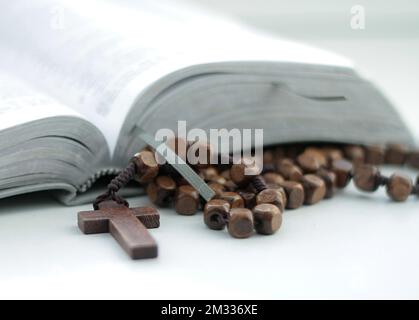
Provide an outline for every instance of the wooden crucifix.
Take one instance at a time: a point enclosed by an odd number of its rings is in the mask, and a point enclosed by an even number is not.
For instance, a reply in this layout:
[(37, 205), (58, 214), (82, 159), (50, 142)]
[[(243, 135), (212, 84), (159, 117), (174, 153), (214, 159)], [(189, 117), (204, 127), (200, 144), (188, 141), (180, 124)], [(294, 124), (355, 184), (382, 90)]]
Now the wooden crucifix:
[(128, 208), (127, 206), (119, 204), (114, 201), (106, 201), (99, 204), (99, 210), (82, 212), (78, 212), (78, 225), (81, 231), (86, 234), (111, 233), (114, 238), (132, 259), (144, 259), (157, 257), (158, 253), (158, 249), (157, 244), (146, 229), (157, 228), (160, 226), (160, 217), (156, 209), (150, 207), (134, 208)]

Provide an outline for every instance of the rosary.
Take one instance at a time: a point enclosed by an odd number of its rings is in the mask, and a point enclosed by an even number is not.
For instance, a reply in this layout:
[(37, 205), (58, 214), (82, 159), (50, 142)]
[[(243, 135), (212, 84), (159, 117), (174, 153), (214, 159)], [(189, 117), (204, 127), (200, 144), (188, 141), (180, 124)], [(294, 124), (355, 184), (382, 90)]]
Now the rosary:
[[(344, 189), (352, 180), (358, 189), (365, 192), (373, 192), (384, 186), (390, 199), (399, 202), (405, 201), (411, 195), (419, 196), (419, 175), (414, 184), (411, 178), (396, 173), (388, 177), (381, 174), (377, 166), (385, 164), (404, 166), (419, 169), (419, 151), (411, 151), (401, 145), (391, 144), (386, 147), (380, 146), (295, 144), (272, 147), (264, 151), (262, 173), (258, 175), (246, 175), (245, 170), (250, 164), (246, 159), (234, 164), (232, 156), (228, 157), (228, 164), (216, 165), (198, 164), (190, 167), (208, 184), (215, 194), (209, 201), (204, 200), (198, 191), (169, 164), (161, 165), (157, 163), (154, 150), (150, 146), (136, 154), (129, 164), (108, 186), (106, 193), (98, 197), (94, 203), (94, 211), (78, 213), (78, 225), (84, 234), (111, 233), (124, 250), (134, 259), (154, 258), (158, 256), (157, 244), (146, 229), (159, 228), (160, 218), (158, 211), (152, 207), (130, 208), (128, 202), (118, 195), (118, 191), (131, 181), (135, 180), (144, 187), (151, 202), (158, 207), (174, 207), (179, 215), (193, 215), (202, 209), (204, 223), (212, 230), (227, 230), (233, 238), (247, 238), (254, 234), (271, 235), (278, 231), (282, 224), (282, 215), (286, 209), (294, 210), (304, 205), (314, 205), (325, 199), (333, 197), (338, 189)], [(181, 142), (193, 149), (193, 144), (176, 137), (173, 150), (180, 156), (178, 146)], [(198, 152), (211, 153), (211, 146), (199, 143)]]

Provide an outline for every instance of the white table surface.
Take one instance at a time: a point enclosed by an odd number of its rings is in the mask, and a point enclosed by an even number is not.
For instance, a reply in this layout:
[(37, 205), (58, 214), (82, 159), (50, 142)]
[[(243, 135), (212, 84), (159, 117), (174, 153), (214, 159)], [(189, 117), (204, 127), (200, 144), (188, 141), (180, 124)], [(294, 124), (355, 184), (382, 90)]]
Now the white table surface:
[[(240, 299), (287, 298), (419, 298), (419, 203), (416, 198), (400, 205), (389, 202), (383, 192), (370, 196), (366, 196), (351, 188), (335, 198), (315, 206), (285, 213), (283, 226), (279, 233), (271, 237), (256, 236), (246, 240), (236, 240), (229, 237), (226, 232), (217, 232), (206, 229), (200, 215), (189, 217), (177, 216), (173, 210), (161, 210), (162, 228), (150, 231), (159, 243), (160, 255), (156, 260), (131, 261), (109, 235), (82, 236), (76, 225), (76, 212), (83, 210), (90, 210), (89, 206), (66, 208), (45, 194), (36, 194), (0, 201), (0, 298), (104, 298), (173, 299), (236, 298)], [(375, 81), (398, 106), (412, 128), (417, 125), (419, 97), (418, 87), (419, 73), (419, 44), (417, 39), (375, 40), (353, 41), (318, 40), (312, 42), (335, 50), (355, 59), (363, 73)], [(146, 198), (131, 199), (132, 205), (148, 204)]]

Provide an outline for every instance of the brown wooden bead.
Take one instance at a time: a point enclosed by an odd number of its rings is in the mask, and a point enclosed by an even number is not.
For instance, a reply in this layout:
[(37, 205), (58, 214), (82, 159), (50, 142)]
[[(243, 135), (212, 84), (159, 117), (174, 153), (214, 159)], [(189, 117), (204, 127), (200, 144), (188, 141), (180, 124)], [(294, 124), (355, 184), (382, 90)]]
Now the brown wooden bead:
[(368, 192), (374, 192), (379, 188), (381, 180), (381, 176), (379, 171), (376, 166), (370, 165), (360, 165), (356, 167), (355, 172), (353, 179), (356, 186), (358, 189)]
[(287, 159), (283, 159), (279, 164), (278, 166), (278, 170), (280, 174), (285, 178), (283, 179), (294, 181), (300, 181), (303, 175), (303, 174), (300, 168), (294, 164), (291, 160)]
[(236, 185), (241, 186), (245, 186), (250, 183), (252, 177), (250, 175), (246, 175), (245, 173), (246, 165), (242, 164), (233, 164), (230, 170), (230, 177), (231, 179)]
[(305, 195), (305, 199), (304, 203), (308, 205), (312, 205), (317, 203), (324, 199), (324, 198), (326, 194), (326, 185), (322, 178), (312, 174), (309, 174), (304, 176), (302, 180), (302, 184), (304, 188)]
[(207, 182), (210, 181), (214, 181), (218, 176), (219, 178), (219, 173), (217, 169), (214, 167), (208, 167), (206, 168), (202, 168), (199, 170), (199, 174), (202, 179)]
[(412, 192), (413, 188), (413, 184), (410, 178), (402, 175), (397, 174), (393, 174), (388, 180), (386, 190), (387, 188), (387, 193), (392, 200), (394, 201), (401, 202), (407, 200), (407, 199)]
[(231, 208), (244, 208), (245, 204), (243, 199), (238, 193), (234, 192), (225, 192), (221, 194), (220, 199), (227, 201), (230, 204)]
[(295, 165), (294, 161), (292, 159), (288, 158), (280, 158), (277, 163), (278, 170), (281, 170), (283, 166), (288, 166)]
[(282, 188), (276, 188), (274, 189), (267, 189), (257, 194), (256, 199), (256, 201), (257, 205), (266, 203), (275, 205), (276, 206), (282, 211), (280, 212), (284, 211), (285, 208), (287, 204), (287, 200), (285, 192)]
[(288, 180), (293, 181), (297, 181), (295, 182), (301, 181), (303, 175), (302, 171), (299, 167), (295, 166), (291, 166), (293, 167), (289, 168), (288, 175)]
[(255, 208), (256, 202), (256, 193), (252, 192), (240, 191), (239, 194), (243, 199), (245, 204), (245, 207), (249, 209), (253, 209), (254, 206)]
[(406, 164), (407, 163), (410, 167), (417, 169), (419, 169), (419, 151), (412, 151), (414, 152), (410, 152), (407, 158)]
[(215, 192), (216, 196), (216, 197), (220, 197), (222, 193), (226, 191), (224, 186), (221, 184), (214, 182), (212, 182), (207, 185)]
[(279, 186), (284, 180), (284, 179), (280, 174), (272, 172), (268, 172), (270, 173), (265, 173), (263, 176), (264, 179), (267, 184), (273, 184)]
[(136, 172), (135, 180), (142, 184), (151, 182), (159, 173), (159, 166), (155, 158), (155, 154), (150, 151), (142, 151), (135, 155), (133, 159), (135, 163), (136, 167)]
[(313, 173), (319, 170), (321, 166), (320, 162), (317, 159), (313, 154), (307, 153), (303, 153), (297, 157), (297, 161), (301, 169), (305, 172), (309, 173)]
[(248, 209), (244, 208), (232, 208), (229, 213), (228, 226), (228, 230), (231, 236), (238, 238), (248, 238), (253, 234), (254, 222), (252, 211)]
[(336, 182), (337, 180), (336, 175), (334, 172), (326, 170), (327, 169), (321, 169), (315, 174), (324, 180), (326, 187), (326, 193), (325, 198), (328, 199), (333, 197), (336, 191)]
[(337, 188), (341, 189), (346, 187), (349, 183), (352, 177), (353, 164), (348, 161), (343, 159), (341, 160), (337, 160), (332, 163), (331, 171), (335, 173), (336, 177), (336, 184)]
[(205, 206), (204, 211), (204, 222), (210, 229), (215, 230), (223, 230), (226, 225), (226, 220), (228, 217), (230, 209), (230, 205), (227, 201), (219, 199), (213, 199), (208, 202)]
[(296, 209), (300, 207), (304, 204), (305, 196), (304, 189), (301, 183), (296, 182), (292, 181), (284, 181), (281, 185), (281, 186), (285, 191), (287, 198), (287, 206), (285, 206), (289, 209)]
[(323, 152), (327, 160), (327, 165), (330, 166), (334, 161), (343, 159), (343, 153), (341, 149), (330, 147), (328, 147), (323, 149)]
[(261, 171), (259, 167), (258, 169), (255, 164), (251, 163), (250, 160), (246, 159), (242, 159), (242, 163), (238, 164), (234, 164), (231, 166), (230, 173), (230, 177), (233, 182), (240, 187), (247, 186), (245, 185), (249, 184), (254, 177), (256, 175)]
[(379, 145), (372, 145), (374, 146), (370, 146), (366, 147), (366, 162), (367, 164), (376, 165), (381, 165), (384, 163), (385, 159), (385, 154), (386, 152), (384, 147)]
[(357, 164), (361, 164), (365, 162), (365, 151), (361, 146), (351, 145), (349, 146), (345, 146), (344, 149), (344, 153), (347, 159), (348, 159), (357, 165)]
[(404, 164), (408, 153), (407, 149), (404, 145), (398, 144), (389, 144), (387, 147), (385, 161), (387, 164), (400, 165)]
[(282, 213), (278, 207), (274, 205), (270, 204), (261, 204), (256, 206), (253, 210), (254, 220), (254, 226), (257, 233), (265, 235), (270, 235), (275, 233), (281, 227), (282, 223)]
[(175, 181), (171, 177), (167, 176), (159, 176), (151, 183), (147, 187), (147, 193), (150, 201), (157, 205), (162, 207), (170, 205), (170, 202), (175, 193), (177, 185)]
[(210, 182), (219, 183), (217, 184), (225, 185), (225, 184), (227, 181), (224, 177), (220, 176), (215, 176), (217, 177), (214, 177), (210, 180), (208, 181)]
[(183, 185), (178, 188), (176, 196), (175, 204), (175, 208), (177, 213), (183, 215), (193, 215), (199, 210), (200, 200), (199, 192), (189, 185)]

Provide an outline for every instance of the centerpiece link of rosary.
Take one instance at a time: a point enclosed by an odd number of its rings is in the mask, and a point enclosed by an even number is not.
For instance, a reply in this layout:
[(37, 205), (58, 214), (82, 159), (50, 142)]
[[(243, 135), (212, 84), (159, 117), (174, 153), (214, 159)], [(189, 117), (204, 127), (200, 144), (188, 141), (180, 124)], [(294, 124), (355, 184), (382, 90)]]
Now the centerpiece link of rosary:
[[(118, 191), (133, 178), (145, 188), (151, 202), (158, 207), (174, 207), (179, 215), (193, 215), (203, 209), (203, 219), (208, 228), (214, 230), (227, 230), (233, 238), (248, 238), (254, 234), (271, 235), (280, 229), (284, 211), (297, 209), (304, 205), (314, 205), (325, 199), (333, 198), (337, 190), (345, 188), (352, 180), (357, 188), (366, 192), (374, 192), (384, 186), (390, 199), (399, 202), (406, 201), (410, 195), (419, 196), (419, 175), (414, 183), (411, 178), (401, 174), (384, 176), (377, 167), (384, 164), (406, 166), (419, 169), (419, 151), (411, 151), (401, 145), (375, 146), (343, 145), (309, 145), (297, 144), (273, 147), (264, 151), (262, 172), (258, 175), (246, 175), (244, 170), (254, 168), (254, 164), (244, 159), (238, 163), (233, 163), (233, 158), (228, 156), (229, 164), (211, 165), (200, 163), (191, 166), (215, 193), (215, 197), (206, 202), (193, 187), (168, 164), (160, 166), (156, 160), (154, 151), (149, 147), (136, 154), (126, 169), (111, 182), (106, 193), (97, 199), (94, 205), (96, 210), (101, 209), (101, 205), (110, 201), (116, 206), (128, 208), (128, 203), (117, 195)], [(198, 142), (194, 145), (176, 137), (168, 146), (186, 161), (186, 155), (179, 151), (194, 147), (194, 152), (204, 152), (211, 156), (212, 149), (210, 145)], [(150, 209), (143, 208), (143, 214), (137, 214), (137, 218), (147, 227), (158, 227), (158, 214)], [(134, 253), (124, 248), (134, 257)], [(86, 230), (87, 225), (81, 225)], [(84, 233), (98, 233), (93, 231)]]

